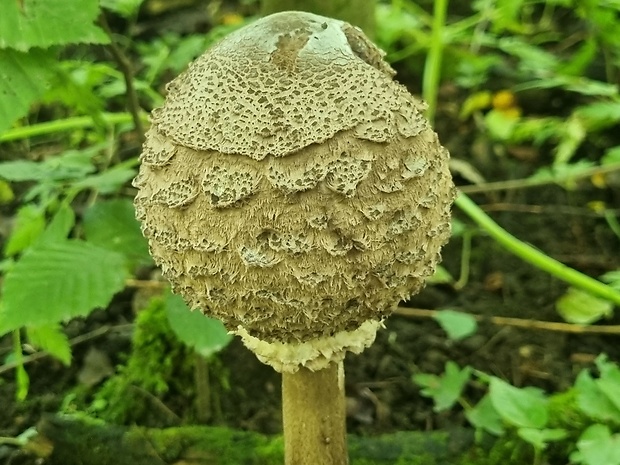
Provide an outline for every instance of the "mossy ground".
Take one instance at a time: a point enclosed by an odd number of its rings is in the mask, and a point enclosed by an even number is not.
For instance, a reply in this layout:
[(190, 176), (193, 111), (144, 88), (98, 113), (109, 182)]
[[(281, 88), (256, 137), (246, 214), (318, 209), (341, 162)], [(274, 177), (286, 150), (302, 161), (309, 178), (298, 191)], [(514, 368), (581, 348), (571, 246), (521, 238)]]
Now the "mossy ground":
[[(194, 395), (193, 375), (195, 355), (193, 351), (180, 343), (173, 333), (168, 322), (162, 298), (154, 298), (145, 309), (140, 311), (135, 321), (135, 329), (132, 340), (132, 349), (125, 364), (119, 367), (117, 373), (105, 382), (95, 395), (89, 409), (99, 417), (116, 424), (174, 424), (179, 420), (169, 408), (162, 408), (177, 395), (190, 400)], [(191, 407), (187, 414), (191, 415)]]

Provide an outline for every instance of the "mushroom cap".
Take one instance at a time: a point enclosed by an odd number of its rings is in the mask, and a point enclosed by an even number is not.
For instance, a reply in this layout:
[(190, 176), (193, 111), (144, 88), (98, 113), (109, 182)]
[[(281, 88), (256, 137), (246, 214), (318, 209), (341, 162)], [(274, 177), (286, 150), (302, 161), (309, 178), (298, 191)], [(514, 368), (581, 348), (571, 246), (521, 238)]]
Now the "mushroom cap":
[(282, 157), (315, 143), (323, 143), (341, 130), (354, 129), (358, 138), (385, 143), (400, 131), (407, 137), (416, 136), (427, 124), (421, 112), (424, 108), (421, 102), (412, 100), (405, 88), (393, 85), (393, 69), (382, 59), (383, 53), (356, 28), (346, 23), (303, 12), (285, 12), (271, 15), (232, 33), (193, 62), (187, 71), (168, 84), (168, 94), (164, 107), (152, 111), (152, 120), (160, 133), (179, 145), (201, 151), (214, 150), (224, 153), (245, 155), (258, 161), (270, 156)]
[(189, 305), (222, 320), (260, 359), (280, 371), (296, 371), (301, 365), (317, 370), (342, 359), (347, 351), (358, 353), (373, 342), (377, 328), (400, 300), (418, 292), (440, 259), (440, 249), (450, 236), (450, 208), (455, 193), (448, 167), (449, 156), (422, 115), (424, 105), (392, 79), (394, 72), (382, 59), (382, 53), (357, 29), (340, 21), (302, 12), (285, 12), (268, 16), (235, 32), (201, 56), (170, 85), (164, 106), (154, 111), (141, 158), (141, 169), (133, 184), (137, 187), (136, 211), (156, 263)]

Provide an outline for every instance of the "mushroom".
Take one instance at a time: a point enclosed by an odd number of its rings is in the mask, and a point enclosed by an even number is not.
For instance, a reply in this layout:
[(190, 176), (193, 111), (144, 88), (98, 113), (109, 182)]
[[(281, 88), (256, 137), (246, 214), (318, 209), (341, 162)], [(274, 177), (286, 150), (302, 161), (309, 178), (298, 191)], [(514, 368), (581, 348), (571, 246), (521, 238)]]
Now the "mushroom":
[(136, 187), (135, 208), (152, 255), (176, 293), (181, 294), (191, 307), (221, 320), (262, 361), (283, 374), (283, 420), (286, 464), (341, 465), (347, 463), (342, 362), (347, 352), (360, 353), (374, 341), (377, 330), (399, 301), (420, 291), (440, 260), (440, 250), (450, 236), (450, 209), (455, 192), (448, 167), (449, 156), (424, 117), (425, 105), (392, 79), (395, 72), (383, 59), (383, 54), (359, 29), (339, 20), (293, 11), (269, 15), (231, 34), (203, 54), (166, 87), (168, 92), (164, 105), (152, 112), (152, 124), (146, 135)]

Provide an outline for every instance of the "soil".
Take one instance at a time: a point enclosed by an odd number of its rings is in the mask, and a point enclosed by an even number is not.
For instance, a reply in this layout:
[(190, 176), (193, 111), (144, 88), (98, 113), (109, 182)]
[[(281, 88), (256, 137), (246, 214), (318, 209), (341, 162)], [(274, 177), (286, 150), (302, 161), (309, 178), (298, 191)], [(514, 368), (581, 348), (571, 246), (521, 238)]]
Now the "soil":
[[(459, 342), (450, 341), (434, 320), (414, 319), (396, 315), (387, 320), (374, 345), (360, 355), (349, 355), (346, 361), (349, 432), (372, 435), (403, 430), (428, 430), (467, 424), (459, 407), (439, 414), (433, 411), (432, 401), (422, 396), (411, 378), (414, 373), (442, 373), (448, 360), (498, 376), (517, 386), (538, 386), (550, 393), (562, 391), (571, 386), (578, 372), (591, 364), (597, 355), (605, 353), (613, 360), (620, 361), (620, 347), (615, 336), (608, 336), (528, 330), (481, 323), (475, 334)], [(572, 192), (553, 186), (507, 191), (473, 197), (507, 230), (570, 266), (594, 276), (620, 267), (619, 242), (602, 219), (588, 213), (584, 206), (590, 201), (605, 200), (610, 204), (620, 204), (619, 194), (585, 185)], [(35, 425), (45, 412), (67, 411), (76, 405), (87, 405), (104, 380), (87, 387), (79, 383), (86, 356), (93, 347), (106, 356), (108, 367), (116, 367), (125, 361), (131, 348), (131, 324), (134, 320), (135, 289), (128, 289), (116, 297), (109, 309), (94, 312), (90, 317), (70, 322), (65, 328), (70, 338), (108, 326), (116, 329), (74, 347), (73, 362), (68, 368), (49, 358), (43, 358), (26, 365), (31, 382), (28, 398), (23, 402), (15, 401), (15, 372), (9, 371), (0, 376), (0, 437), (16, 437)], [(511, 255), (484, 234), (474, 235), (467, 285), (459, 291), (447, 285), (431, 285), (402, 306), (431, 309), (452, 309), (483, 316), (502, 316), (550, 321), (561, 321), (554, 308), (555, 300), (566, 291), (567, 285)], [(219, 394), (219, 413), (213, 421), (233, 427), (271, 434), (280, 432), (280, 378), (270, 368), (262, 364), (235, 339), (218, 357), (217, 377), (211, 381)], [(490, 181), (524, 177), (549, 161), (540, 153), (532, 160), (524, 161), (497, 151), (493, 144), (475, 139), (475, 128), (457, 120), (458, 107), (449, 106), (441, 109), (438, 120), (453, 122), (437, 126), (437, 130), (454, 157), (470, 162)], [(191, 391), (170, 393), (156, 401), (179, 419), (191, 419), (194, 400)], [(461, 264), (462, 239), (454, 238), (443, 251), (444, 265), (451, 274), (458, 277)], [(34, 464), (36, 460), (14, 448), (0, 445), (0, 464)], [(0, 340), (0, 357), (6, 356), (13, 345), (9, 335)], [(474, 401), (483, 394), (482, 388), (473, 384), (467, 387), (467, 396)], [(165, 426), (168, 421), (158, 416), (147, 421), (152, 426)], [(446, 87), (444, 91), (458, 101), (465, 97)], [(616, 315), (604, 324), (620, 324), (620, 314)], [(455, 216), (467, 223), (462, 214), (455, 210)], [(466, 180), (457, 177), (457, 184), (468, 184)]]

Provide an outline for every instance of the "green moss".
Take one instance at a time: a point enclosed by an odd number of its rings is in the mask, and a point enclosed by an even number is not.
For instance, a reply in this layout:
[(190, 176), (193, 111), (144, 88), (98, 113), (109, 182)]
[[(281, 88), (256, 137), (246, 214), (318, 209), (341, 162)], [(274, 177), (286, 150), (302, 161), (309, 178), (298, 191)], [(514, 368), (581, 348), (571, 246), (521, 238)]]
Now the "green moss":
[(170, 424), (175, 416), (165, 408), (163, 403), (158, 401), (178, 395), (190, 396), (194, 388), (193, 373), (194, 352), (179, 342), (170, 328), (162, 299), (156, 298), (137, 316), (132, 341), (132, 350), (125, 365), (120, 367), (117, 374), (108, 380), (96, 394), (90, 410), (107, 421), (118, 424), (127, 424), (134, 423), (160, 426)]

